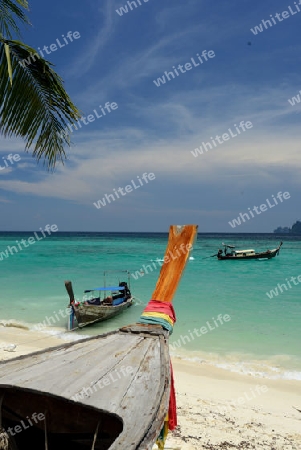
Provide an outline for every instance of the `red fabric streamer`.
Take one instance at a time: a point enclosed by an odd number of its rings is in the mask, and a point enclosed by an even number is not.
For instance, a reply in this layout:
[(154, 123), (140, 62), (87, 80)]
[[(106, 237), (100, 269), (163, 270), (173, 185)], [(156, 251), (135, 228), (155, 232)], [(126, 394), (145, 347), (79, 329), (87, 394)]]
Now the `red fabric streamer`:
[(171, 382), (170, 394), (169, 407), (168, 417), (169, 421), (168, 426), (169, 430), (174, 430), (177, 426), (177, 420), (176, 399), (174, 381), (173, 370), (171, 362), (170, 362)]
[[(173, 369), (170, 361), (170, 380), (171, 384), (170, 389), (170, 395), (169, 404), (168, 419), (169, 421), (168, 426), (169, 430), (174, 430), (177, 426), (177, 420), (176, 401), (176, 397), (174, 383)], [(171, 318), (174, 323), (176, 322), (176, 317), (174, 309), (171, 303), (167, 302), (163, 302), (155, 300), (151, 300), (148, 304), (144, 310), (144, 312), (154, 312), (163, 313), (167, 315)]]
[(174, 323), (176, 322), (176, 317), (174, 309), (171, 303), (167, 302), (163, 302), (155, 300), (150, 300), (143, 312), (155, 312), (167, 314), (171, 318)]

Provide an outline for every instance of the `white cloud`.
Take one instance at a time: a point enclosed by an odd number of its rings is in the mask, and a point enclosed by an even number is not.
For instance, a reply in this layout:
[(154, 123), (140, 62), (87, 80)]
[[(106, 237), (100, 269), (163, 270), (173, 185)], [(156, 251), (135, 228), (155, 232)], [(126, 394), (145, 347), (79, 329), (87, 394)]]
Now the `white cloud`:
[[(258, 90), (255, 95), (242, 86), (225, 85), (222, 91), (218, 86), (208, 89), (193, 89), (183, 92), (175, 90), (167, 99), (156, 100), (156, 104), (147, 100), (137, 98), (129, 108), (131, 116), (141, 118), (144, 125), (134, 126), (124, 126), (117, 124), (114, 129), (106, 129), (107, 122), (101, 122), (102, 130), (95, 130), (94, 125), (88, 125), (71, 135), (75, 145), (67, 152), (69, 159), (64, 166), (59, 165), (54, 174), (46, 173), (41, 165), (30, 171), (31, 181), (11, 180), (0, 180), (0, 188), (20, 194), (31, 194), (36, 196), (58, 198), (91, 205), (106, 193), (110, 193), (115, 188), (126, 185), (132, 178), (145, 172), (155, 172), (158, 184), (172, 182), (179, 185), (188, 182), (197, 185), (205, 182), (209, 186), (222, 180), (229, 181), (229, 177), (241, 178), (246, 185), (267, 183), (275, 183), (280, 173), (289, 174), (290, 182), (300, 184), (299, 124), (287, 123), (293, 109), (282, 100), (287, 91), (274, 88)], [(253, 128), (205, 153), (195, 159), (190, 152), (217, 135), (221, 135), (241, 121), (252, 121)], [(23, 142), (5, 140), (11, 152), (19, 150)], [(20, 167), (25, 170), (35, 166), (25, 162)]]
[(0, 176), (3, 175), (7, 175), (12, 172), (13, 172), (13, 168), (11, 167), (5, 167), (5, 165), (2, 166), (0, 161), (1, 170), (0, 168)]
[[(46, 174), (42, 179), (32, 182), (16, 180), (0, 181), (0, 187), (9, 191), (21, 194), (32, 194), (38, 196), (59, 198), (92, 205), (96, 201), (114, 188), (125, 186), (132, 179), (140, 176), (145, 172), (155, 172), (157, 183), (163, 183), (167, 180), (172, 180), (180, 184), (188, 181), (192, 183), (211, 183), (215, 180), (220, 182), (224, 177), (244, 175), (244, 184), (253, 183), (256, 177), (256, 183), (269, 182), (275, 182), (279, 170), (291, 172), (291, 182), (299, 183), (299, 172), (301, 165), (299, 154), (299, 139), (291, 137), (277, 135), (273, 137), (260, 133), (254, 128), (194, 159), (190, 152), (195, 146), (196, 136), (179, 139), (151, 142), (146, 139), (135, 144), (128, 136), (134, 137), (133, 129), (128, 134), (124, 129), (96, 137), (85, 144), (77, 145), (72, 154), (72, 165), (60, 166), (54, 174)], [(227, 131), (221, 127), (221, 133)], [(141, 130), (136, 132), (141, 137)], [(285, 147), (289, 153), (283, 151)]]
[(5, 198), (0, 196), (0, 202), (3, 203), (11, 203), (11, 201)]

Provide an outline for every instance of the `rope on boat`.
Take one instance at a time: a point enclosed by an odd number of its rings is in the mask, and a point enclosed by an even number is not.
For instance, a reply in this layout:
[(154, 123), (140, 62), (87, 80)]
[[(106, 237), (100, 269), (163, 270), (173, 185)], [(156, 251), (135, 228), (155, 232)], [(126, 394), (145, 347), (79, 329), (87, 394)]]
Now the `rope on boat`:
[(9, 448), (9, 438), (5, 430), (1, 426), (0, 429), (0, 450), (8, 450)]
[(0, 398), (0, 428), (2, 428), (2, 405), (4, 398), (4, 394), (2, 394)]
[(94, 450), (95, 449), (95, 445), (97, 438), (99, 428), (101, 421), (102, 420), (100, 420), (97, 425), (94, 435), (94, 437), (91, 450)]
[(138, 323), (149, 324), (155, 324), (160, 325), (172, 335), (174, 323), (176, 322), (176, 318), (174, 309), (171, 303), (167, 302), (163, 302), (155, 300), (151, 300), (146, 307), (143, 312), (138, 322)]
[(45, 418), (44, 423), (45, 439), (45, 450), (48, 450), (48, 443), (47, 428), (47, 421), (46, 423), (47, 417), (47, 411), (46, 409), (44, 414)]
[(4, 393), (0, 398), (0, 450), (8, 450), (9, 448), (9, 437), (6, 431), (2, 426), (2, 405), (4, 398)]

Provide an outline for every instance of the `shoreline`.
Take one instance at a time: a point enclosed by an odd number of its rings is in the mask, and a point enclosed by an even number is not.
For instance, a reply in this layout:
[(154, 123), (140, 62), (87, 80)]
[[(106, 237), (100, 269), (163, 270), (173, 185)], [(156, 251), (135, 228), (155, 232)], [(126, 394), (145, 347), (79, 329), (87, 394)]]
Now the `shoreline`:
[(40, 331), (32, 330), (25, 325), (19, 324), (15, 322), (11, 323), (9, 321), (4, 325), (0, 323), (0, 362), (6, 360), (14, 358), (23, 355), (29, 354), (33, 352), (45, 349), (49, 347), (54, 347), (74, 340), (73, 336), (71, 335), (69, 340), (67, 334), (65, 339), (59, 337)]
[(183, 352), (177, 351), (173, 351), (170, 344), (170, 353), (172, 358), (195, 364), (208, 366), (220, 369), (236, 374), (250, 376), (259, 379), (263, 379), (297, 381), (301, 382), (301, 372), (300, 361), (297, 366), (295, 360), (294, 365), (285, 364), (292, 355), (274, 355), (269, 358), (265, 355), (257, 355), (246, 353), (230, 353), (219, 355), (218, 353), (208, 352), (204, 350)]
[[(229, 352), (221, 355), (212, 351), (200, 350), (187, 350), (178, 347), (173, 341), (169, 345), (171, 358), (189, 363), (221, 369), (234, 374), (251, 376), (257, 379), (286, 380), (298, 381), (301, 382), (301, 367), (299, 359), (296, 365), (296, 360), (290, 365), (287, 363), (291, 355), (281, 354), (269, 356), (265, 355), (245, 353), (239, 353)], [(45, 346), (60, 345), (65, 342), (74, 341), (99, 334), (99, 330), (95, 333), (91, 332), (91, 327), (80, 331), (80, 335), (77, 331), (69, 333), (64, 326), (46, 325), (42, 323), (34, 324), (13, 319), (0, 320), (0, 360), (1, 362), (1, 348), (5, 344), (1, 342), (2, 337), (8, 344), (12, 343), (9, 330), (16, 330), (12, 334), (16, 341), (15, 343), (23, 348), (26, 343), (23, 338), (28, 331), (29, 341), (43, 341), (48, 339), (55, 339), (55, 344), (45, 341)], [(102, 333), (113, 331), (118, 325), (115, 327), (109, 327), (103, 326)], [(2, 357), (6, 355), (5, 359), (7, 359), (7, 354), (2, 352)], [(25, 349), (26, 353), (30, 352), (30, 349)]]
[[(171, 356), (175, 377), (175, 386), (177, 399), (178, 427), (174, 431), (169, 433), (166, 445), (166, 450), (236, 450), (299, 450), (301, 446), (301, 414), (294, 407), (301, 410), (301, 382), (294, 380), (276, 380), (235, 373), (205, 363), (193, 362)], [(6, 326), (0, 326), (0, 361), (6, 360), (46, 348), (61, 345), (70, 341), (74, 341), (75, 335), (70, 334), (70, 340), (67, 333), (62, 338), (41, 332), (33, 331), (21, 325), (16, 328), (14, 323)]]

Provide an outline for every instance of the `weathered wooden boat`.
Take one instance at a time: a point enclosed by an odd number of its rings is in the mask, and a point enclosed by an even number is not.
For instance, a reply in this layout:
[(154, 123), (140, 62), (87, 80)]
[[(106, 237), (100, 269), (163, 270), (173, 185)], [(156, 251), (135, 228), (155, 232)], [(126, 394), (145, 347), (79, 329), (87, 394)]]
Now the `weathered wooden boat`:
[(181, 227), (171, 226), (166, 254), (175, 254), (179, 248), (179, 256), (163, 264), (152, 298), (137, 323), (106, 334), (89, 338), (19, 357), (0, 363), (0, 449), (37, 450), (51, 450), (61, 448), (76, 450), (150, 450), (156, 440), (163, 450), (167, 430), (176, 426), (175, 395), (168, 346), (168, 338), (176, 319), (171, 302), (178, 285), (197, 231), (197, 226), (190, 225)]
[(234, 250), (235, 246), (223, 244), (224, 248), (224, 253), (221, 248), (215, 256), (220, 260), (233, 260), (266, 259), (270, 259), (278, 255), (279, 255), (280, 249), (283, 243), (282, 241), (278, 247), (272, 250), (267, 250), (263, 252), (256, 253), (253, 249), (239, 250)]
[(104, 272), (104, 286), (90, 289), (84, 291), (85, 297), (82, 302), (76, 301), (73, 290), (71, 281), (65, 281), (65, 286), (69, 296), (69, 303), (70, 313), (68, 317), (68, 322), (67, 326), (69, 331), (75, 330), (95, 323), (109, 319), (122, 313), (133, 304), (133, 298), (130, 289), (130, 271), (115, 271), (113, 272), (126, 273), (128, 278), (128, 282), (119, 282), (119, 286), (106, 286), (106, 277), (108, 272)]

